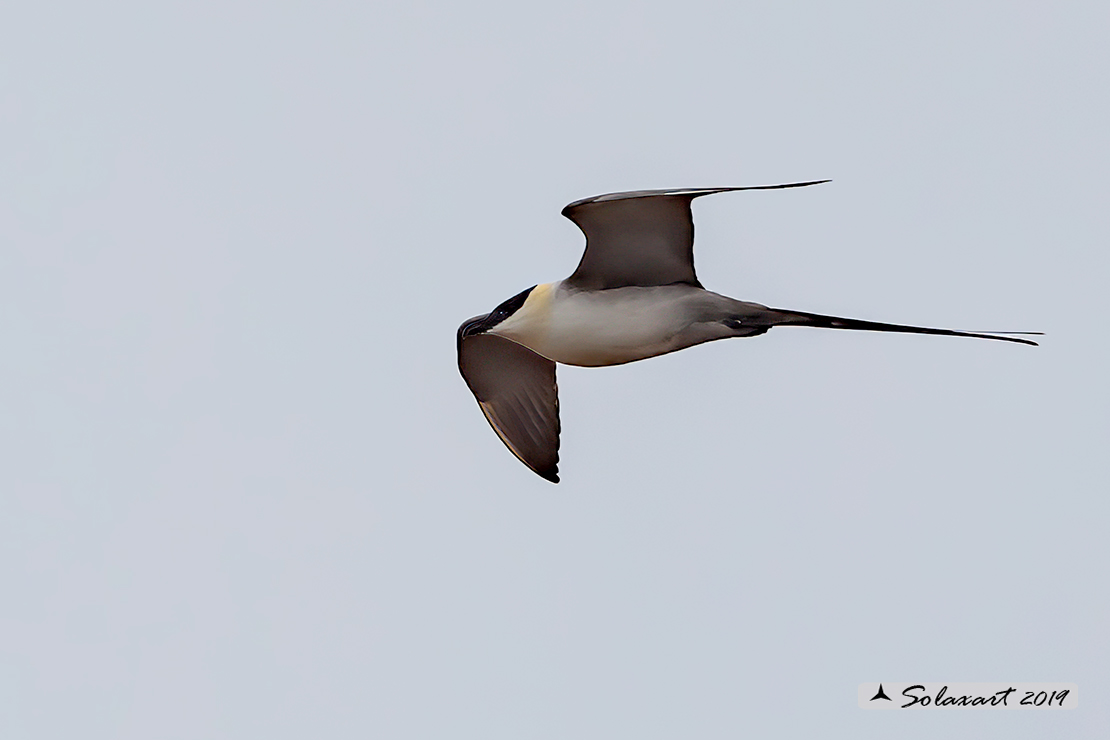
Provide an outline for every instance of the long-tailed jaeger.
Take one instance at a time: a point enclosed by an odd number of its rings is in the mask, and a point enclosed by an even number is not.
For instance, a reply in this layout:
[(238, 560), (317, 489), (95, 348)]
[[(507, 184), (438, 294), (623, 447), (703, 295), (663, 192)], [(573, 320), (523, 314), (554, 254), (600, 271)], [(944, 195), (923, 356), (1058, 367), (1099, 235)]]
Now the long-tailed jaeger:
[(1035, 341), (1011, 336), (889, 324), (772, 308), (756, 303), (738, 300), (705, 290), (694, 272), (692, 200), (700, 196), (730, 191), (796, 188), (828, 180), (767, 186), (633, 191), (596, 196), (571, 203), (561, 211), (585, 233), (587, 247), (575, 272), (562, 281), (533, 286), (500, 304), (490, 313), (467, 320), (457, 332), (459, 370), (495, 432), (515, 456), (543, 478), (558, 483), (559, 422), (555, 363), (590, 367), (614, 365), (650, 358), (714, 340), (761, 335), (776, 326), (797, 326), (970, 337), (1036, 345)]

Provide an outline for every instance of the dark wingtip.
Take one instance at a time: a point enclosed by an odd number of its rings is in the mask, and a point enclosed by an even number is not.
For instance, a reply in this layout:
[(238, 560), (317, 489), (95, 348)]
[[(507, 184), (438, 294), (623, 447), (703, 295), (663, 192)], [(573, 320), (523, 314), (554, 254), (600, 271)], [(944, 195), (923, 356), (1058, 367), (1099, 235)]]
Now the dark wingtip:
[(578, 207), (593, 203), (641, 197), (664, 196), (676, 196), (687, 197), (691, 199), (718, 193), (755, 190), (764, 190), (798, 188), (832, 182), (831, 178), (813, 181), (799, 182), (770, 185), (727, 187), (655, 189), (615, 192), (597, 195), (581, 199), (570, 203), (562, 209), (561, 214), (572, 220), (571, 214)]
[(756, 190), (783, 189), (804, 187), (832, 182), (832, 179), (822, 179), (822, 180), (799, 182), (787, 183), (773, 185), (759, 186), (749, 186), (730, 188), (722, 188), (721, 191), (724, 192), (742, 190)]
[(821, 180), (780, 184), (760, 186), (751, 186), (733, 187), (713, 189), (707, 189), (703, 192), (692, 194), (691, 197), (696, 198), (717, 193), (742, 191), (763, 190), (788, 189), (805, 187), (832, 182), (831, 178)]
[(774, 187), (788, 188), (795, 187), (802, 187), (827, 183), (832, 182), (832, 179), (822, 179), (820, 180), (785, 184), (778, 186), (771, 186)]

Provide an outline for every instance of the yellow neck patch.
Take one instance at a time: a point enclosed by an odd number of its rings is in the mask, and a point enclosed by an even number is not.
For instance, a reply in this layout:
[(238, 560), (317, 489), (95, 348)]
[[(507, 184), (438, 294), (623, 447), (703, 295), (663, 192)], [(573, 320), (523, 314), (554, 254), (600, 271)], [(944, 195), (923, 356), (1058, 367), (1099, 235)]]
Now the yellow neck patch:
[(530, 315), (534, 314), (538, 316), (546, 315), (549, 309), (554, 293), (554, 283), (538, 284), (532, 291), (531, 291), (521, 309)]

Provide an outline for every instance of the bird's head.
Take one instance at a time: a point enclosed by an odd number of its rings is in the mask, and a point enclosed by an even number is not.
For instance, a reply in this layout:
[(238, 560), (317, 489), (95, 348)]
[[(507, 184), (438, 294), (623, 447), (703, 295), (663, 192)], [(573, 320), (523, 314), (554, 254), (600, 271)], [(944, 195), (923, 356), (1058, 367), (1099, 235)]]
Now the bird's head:
[(511, 316), (523, 306), (529, 295), (536, 286), (532, 286), (500, 304), (491, 313), (474, 317), (463, 323), (459, 328), (457, 337), (460, 344), (467, 337), (489, 332)]

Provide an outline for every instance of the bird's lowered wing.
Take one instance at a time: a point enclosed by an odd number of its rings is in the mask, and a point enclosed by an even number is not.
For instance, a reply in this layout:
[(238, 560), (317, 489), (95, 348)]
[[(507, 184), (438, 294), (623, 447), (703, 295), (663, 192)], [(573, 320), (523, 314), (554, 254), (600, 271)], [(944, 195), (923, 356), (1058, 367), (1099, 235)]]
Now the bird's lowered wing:
[(684, 283), (700, 287), (693, 265), (693, 245), (694, 233), (691, 206), (693, 198), (721, 192), (793, 188), (828, 182), (821, 181), (764, 186), (694, 189), (648, 190), (607, 194), (572, 202), (561, 213), (578, 225), (587, 238), (586, 250), (576, 270), (564, 283), (581, 290), (600, 290), (632, 286), (651, 286)]
[(555, 369), (555, 363), (510, 340), (490, 334), (478, 334), (461, 338), (458, 345), (459, 365), (461, 373), (493, 429), (514, 455), (540, 476), (552, 482), (558, 483), (558, 455), (560, 427)]

